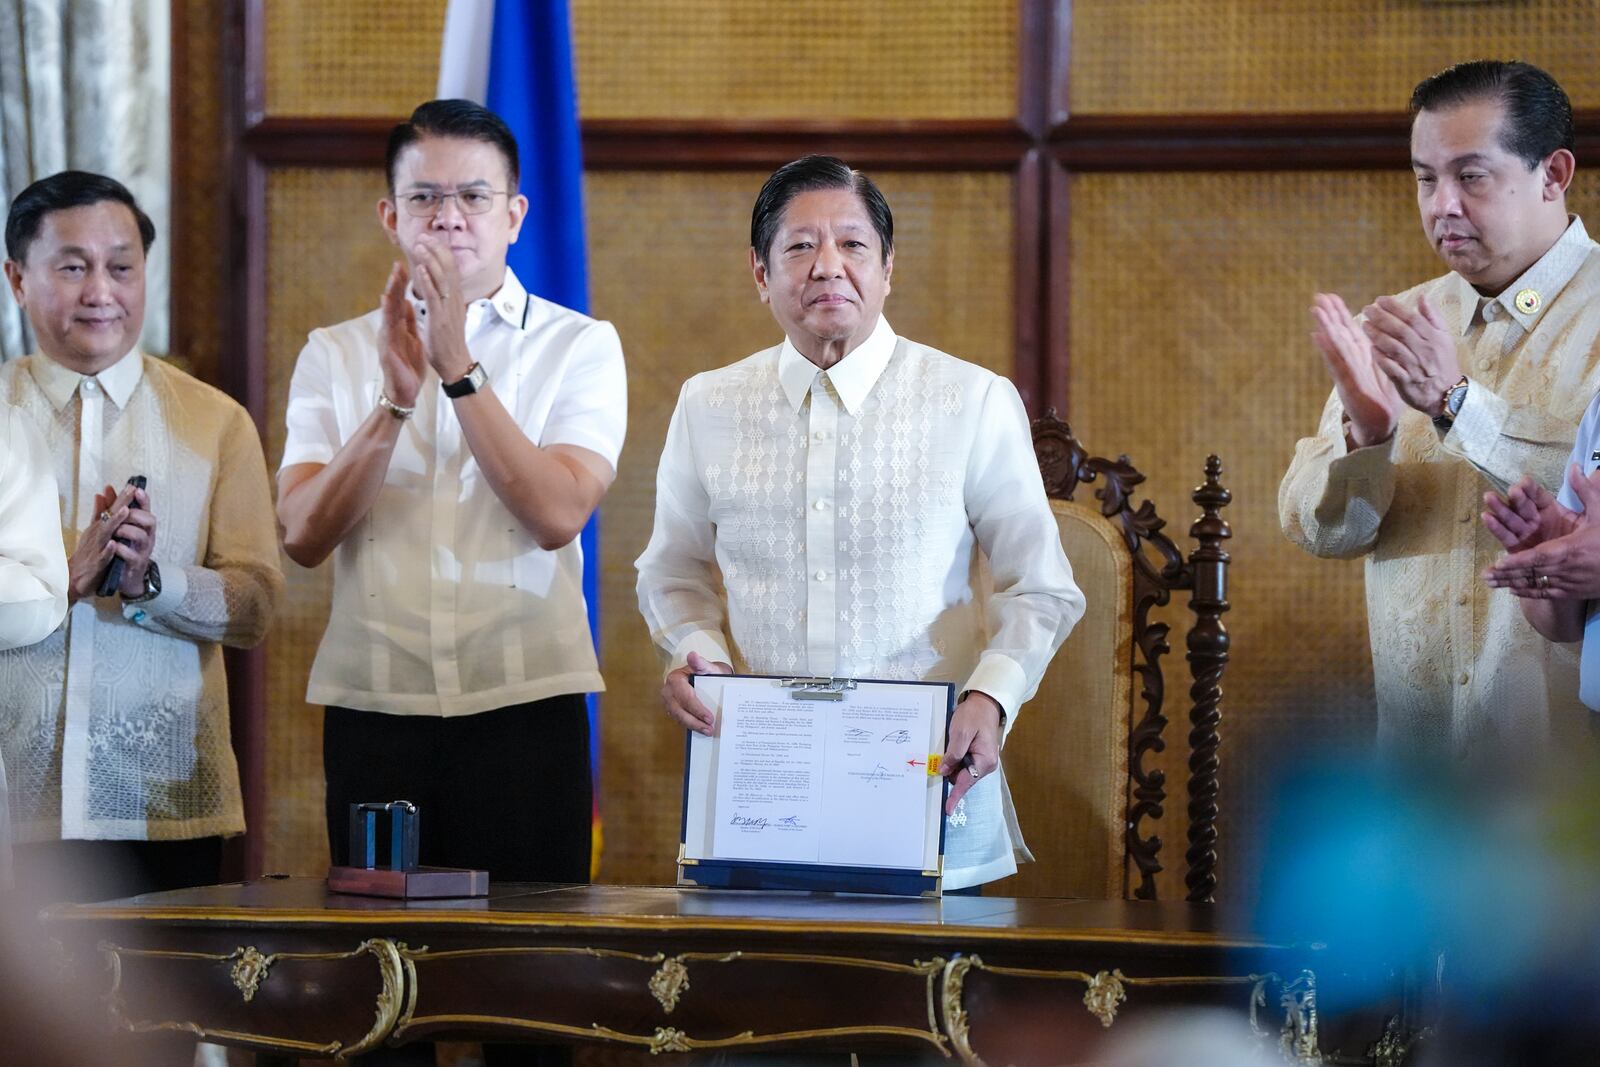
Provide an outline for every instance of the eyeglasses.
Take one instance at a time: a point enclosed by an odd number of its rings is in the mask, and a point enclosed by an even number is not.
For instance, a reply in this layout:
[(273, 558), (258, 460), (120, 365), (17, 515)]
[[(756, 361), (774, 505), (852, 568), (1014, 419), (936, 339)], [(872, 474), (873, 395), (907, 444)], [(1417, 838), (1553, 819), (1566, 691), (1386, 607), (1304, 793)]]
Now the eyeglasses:
[(400, 195), (398, 199), (412, 217), (431, 218), (440, 211), (445, 200), (454, 197), (461, 212), (467, 215), (481, 215), (490, 210), (496, 197), (502, 195), (509, 196), (511, 192), (488, 189), (468, 189), (452, 192), (416, 191)]

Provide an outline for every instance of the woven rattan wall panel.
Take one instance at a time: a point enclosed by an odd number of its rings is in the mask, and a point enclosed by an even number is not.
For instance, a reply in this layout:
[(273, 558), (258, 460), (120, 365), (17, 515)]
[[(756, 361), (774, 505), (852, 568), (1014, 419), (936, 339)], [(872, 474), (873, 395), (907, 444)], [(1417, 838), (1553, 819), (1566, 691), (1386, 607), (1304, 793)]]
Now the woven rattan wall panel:
[(924, 0), (815, 0), (801, 5), (739, 0), (711, 4), (696, 0), (573, 0), (572, 12), (582, 114), (587, 118), (762, 119), (938, 119), (1010, 117), (1016, 110), (1018, 16), (1015, 0), (947, 0), (931, 8)]
[[(675, 174), (618, 172), (589, 175), (587, 187), (592, 299), (595, 314), (615, 322), (622, 338), (629, 369), (630, 428), (618, 477), (603, 506), (602, 664), (608, 688), (603, 700), (601, 793), (606, 838), (600, 878), (609, 882), (661, 883), (673, 879), (679, 827), (684, 736), (659, 709), (660, 664), (637, 609), (633, 563), (648, 541), (653, 515), (655, 467), (680, 384), (694, 373), (726, 364), (782, 339), (767, 309), (757, 301), (747, 264), (749, 210), (764, 174)], [(1012, 186), (1006, 174), (892, 174), (876, 175), (895, 212), (898, 250), (893, 289), (885, 311), (898, 332), (1007, 374), (1012, 366)]]
[(343, 0), (334, 4), (315, 0), (271, 0), (264, 8), (266, 108), (271, 115), (403, 116), (434, 94), (438, 73), (440, 44), (446, 0)]
[[(1279, 744), (1369, 743), (1373, 730), (1371, 680), (1361, 563), (1317, 560), (1285, 541), (1276, 520), (1276, 491), (1298, 438), (1312, 432), (1331, 384), (1309, 338), (1309, 296), (1318, 289), (1339, 293), (1356, 309), (1379, 294), (1398, 291), (1443, 271), (1421, 236), (1408, 173), (1089, 175), (1072, 180), (1070, 421), (1093, 452), (1126, 454), (1150, 477), (1145, 487), (1180, 540), (1196, 511), (1188, 498), (1208, 451), (1220, 454), (1234, 502), (1225, 513), (1233, 528), (1230, 626), (1233, 659), (1224, 680), (1222, 776), (1222, 896), (1234, 900), (1252, 876), (1252, 847), (1265, 823), (1263, 787), (1275, 769)], [(1180, 633), (1176, 633), (1167, 689), (1172, 747), (1187, 732), (1187, 676)], [(1178, 787), (1164, 830), (1169, 868), (1182, 866), (1186, 770), (1169, 761), (1169, 781)], [(1593, 199), (1596, 181), (1586, 179), (1572, 197), (1577, 209)]]
[(1544, 66), (1563, 84), (1577, 107), (1600, 107), (1600, 73), (1592, 59), (1600, 43), (1600, 4), (1592, 0), (1526, 0), (1516, 3), (1432, 3), (1421, 0), (1143, 0), (1135, 5), (1117, 0), (1080, 0), (1072, 5), (1070, 96), (1073, 113), (1364, 112), (1403, 110), (1416, 82), (1451, 63), (1474, 57), (1519, 58)]
[[(311, 329), (348, 319), (375, 306), (393, 258), (393, 248), (381, 234), (374, 206), (383, 189), (382, 170), (277, 169), (271, 173), (267, 185), (268, 387), (266, 450), (269, 468), (275, 472), (283, 451), (285, 402), (295, 361)], [(327, 867), (321, 748), (321, 709), (304, 703), (307, 676), (327, 620), (332, 564), (309, 571), (283, 557), (287, 588), (268, 646), (267, 816), (265, 870), (319, 876)]]

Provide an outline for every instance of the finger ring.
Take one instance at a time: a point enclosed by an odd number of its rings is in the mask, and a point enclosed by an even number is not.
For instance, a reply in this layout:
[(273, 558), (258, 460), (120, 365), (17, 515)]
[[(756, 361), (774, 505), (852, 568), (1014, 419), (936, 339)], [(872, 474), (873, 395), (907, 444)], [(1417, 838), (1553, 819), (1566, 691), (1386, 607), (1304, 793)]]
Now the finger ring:
[(102, 523), (108, 523), (111, 518), (111, 513), (107, 508), (100, 513), (99, 518)]
[(979, 780), (982, 776), (975, 766), (976, 765), (968, 765), (968, 771), (973, 781)]
[(1537, 576), (1536, 583), (1539, 589), (1548, 589), (1550, 585), (1550, 576), (1547, 574), (1542, 574)]

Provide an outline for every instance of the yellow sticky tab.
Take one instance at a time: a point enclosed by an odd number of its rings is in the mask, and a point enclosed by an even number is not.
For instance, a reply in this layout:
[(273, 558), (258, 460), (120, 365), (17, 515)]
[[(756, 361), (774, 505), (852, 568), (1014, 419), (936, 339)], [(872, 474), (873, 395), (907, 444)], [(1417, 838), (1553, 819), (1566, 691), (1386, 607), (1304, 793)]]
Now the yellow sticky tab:
[(929, 776), (938, 776), (940, 772), (940, 765), (942, 754), (929, 754), (927, 761), (927, 772)]

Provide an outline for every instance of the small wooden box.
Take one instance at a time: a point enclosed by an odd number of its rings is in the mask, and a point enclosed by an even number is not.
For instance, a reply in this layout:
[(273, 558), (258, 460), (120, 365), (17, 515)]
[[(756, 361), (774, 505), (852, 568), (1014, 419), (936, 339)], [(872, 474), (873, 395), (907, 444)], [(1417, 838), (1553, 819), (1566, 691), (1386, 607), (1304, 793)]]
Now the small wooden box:
[(413, 870), (335, 866), (330, 868), (326, 884), (331, 892), (406, 899), (415, 899), (487, 896), (490, 876), (487, 871), (479, 870), (421, 866)]

